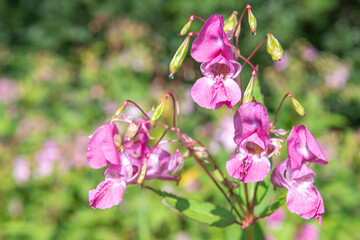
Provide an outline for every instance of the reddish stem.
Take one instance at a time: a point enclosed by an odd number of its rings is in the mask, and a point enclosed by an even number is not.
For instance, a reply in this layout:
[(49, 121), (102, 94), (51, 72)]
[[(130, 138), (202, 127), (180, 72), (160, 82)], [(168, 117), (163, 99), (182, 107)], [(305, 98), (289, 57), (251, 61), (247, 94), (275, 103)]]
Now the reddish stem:
[(191, 22), (194, 18), (196, 18), (204, 22), (206, 21), (202, 18), (196, 15), (191, 15), (189, 19), (190, 19)]
[(288, 97), (293, 96), (289, 93), (286, 93), (281, 102), (277, 110), (273, 121), (271, 125), (271, 128), (274, 128), (276, 123), (277, 117), (284, 101), (285, 101), (286, 97)]
[[(258, 45), (249, 56), (247, 59), (249, 61), (252, 57), (264, 43), (267, 39), (268, 38), (267, 34), (266, 36)], [(244, 66), (247, 62), (244, 62), (242, 65), (243, 68)]]

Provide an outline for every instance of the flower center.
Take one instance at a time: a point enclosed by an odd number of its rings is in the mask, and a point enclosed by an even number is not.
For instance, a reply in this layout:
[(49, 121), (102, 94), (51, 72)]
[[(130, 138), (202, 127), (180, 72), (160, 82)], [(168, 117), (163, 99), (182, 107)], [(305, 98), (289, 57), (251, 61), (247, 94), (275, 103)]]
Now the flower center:
[(223, 78), (225, 78), (225, 77), (230, 71), (230, 67), (228, 65), (219, 63), (216, 63), (211, 65), (210, 70), (214, 75), (214, 77), (223, 75)]

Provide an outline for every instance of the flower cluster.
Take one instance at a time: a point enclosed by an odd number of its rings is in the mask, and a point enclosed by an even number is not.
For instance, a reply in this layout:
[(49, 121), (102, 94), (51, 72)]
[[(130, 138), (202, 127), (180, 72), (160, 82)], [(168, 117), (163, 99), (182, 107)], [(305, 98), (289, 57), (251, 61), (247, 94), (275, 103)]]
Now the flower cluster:
[(89, 192), (90, 207), (103, 209), (111, 207), (120, 203), (124, 192), (127, 185), (137, 183), (144, 165), (146, 166), (145, 180), (156, 179), (178, 181), (179, 179), (178, 174), (181, 170), (183, 165), (183, 158), (178, 150), (172, 155), (156, 146), (150, 147), (148, 143), (150, 126), (148, 119), (140, 119), (130, 123), (123, 140), (115, 122), (109, 122), (97, 129), (95, 133), (90, 138), (87, 150), (87, 157), (89, 166), (96, 169), (107, 167), (105, 171), (105, 180), (98, 185), (97, 188)]
[(323, 200), (319, 192), (313, 184), (316, 175), (309, 166), (310, 163), (314, 163), (324, 165), (328, 163), (326, 158), (316, 141), (310, 132), (305, 126), (302, 125), (298, 127), (294, 126), (287, 141), (288, 157), (273, 170), (271, 177), (271, 181), (274, 186), (288, 189), (287, 198), (286, 197), (288, 209), (292, 212), (296, 213), (300, 216), (306, 219), (318, 218), (320, 226), (322, 223), (322, 215), (325, 212)]
[(232, 109), (234, 105), (240, 101), (241, 97), (241, 90), (239, 86), (234, 80), (239, 74), (242, 66), (236, 61), (234, 59), (232, 49), (223, 27), (224, 25), (223, 16), (215, 14), (210, 17), (205, 23), (198, 35), (192, 44), (191, 55), (196, 61), (202, 63), (200, 67), (203, 77), (197, 80), (191, 90), (191, 96), (196, 103), (202, 107), (209, 109), (217, 109), (225, 104), (228, 108)]
[[(197, 80), (190, 91), (193, 99), (200, 107), (216, 110), (224, 105), (230, 109), (239, 104), (233, 119), (234, 127), (233, 140), (237, 147), (235, 153), (226, 161), (226, 170), (231, 177), (243, 182), (241, 185), (233, 181), (228, 181), (215, 160), (201, 142), (192, 139), (180, 130), (178, 117), (179, 105), (170, 92), (154, 110), (150, 119), (146, 113), (133, 102), (127, 100), (110, 122), (102, 126), (91, 136), (87, 151), (87, 155), (89, 166), (96, 169), (106, 167), (105, 180), (89, 193), (90, 206), (94, 208), (108, 208), (120, 203), (127, 184), (141, 184), (143, 180), (155, 179), (178, 181), (184, 162), (179, 149), (183, 147), (187, 149), (186, 153), (195, 159), (225, 197), (239, 219), (233, 221), (245, 228), (253, 224), (261, 217), (254, 216), (254, 207), (258, 204), (256, 196), (257, 184), (251, 199), (247, 190), (247, 183), (255, 183), (265, 180), (271, 171), (270, 158), (281, 149), (281, 142), (286, 141), (288, 157), (272, 171), (270, 181), (274, 186), (288, 189), (286, 200), (289, 210), (306, 219), (318, 218), (319, 224), (322, 225), (322, 215), (325, 211), (322, 197), (314, 185), (315, 172), (309, 167), (310, 163), (327, 164), (327, 160), (309, 130), (305, 126), (294, 127), (286, 139), (287, 130), (275, 129), (276, 119), (284, 100), (289, 96), (295, 109), (300, 115), (304, 115), (305, 111), (298, 101), (288, 92), (284, 97), (271, 124), (265, 105), (256, 101), (259, 95), (255, 96), (254, 87), (257, 70), (249, 60), (267, 39), (267, 51), (275, 62), (283, 58), (283, 50), (277, 39), (270, 32), (248, 58), (242, 56), (238, 47), (241, 19), (247, 9), (251, 32), (255, 34), (257, 22), (248, 4), (237, 22), (237, 11), (224, 23), (223, 16), (215, 14), (206, 20), (193, 15), (179, 34), (184, 35), (189, 30), (191, 23), (195, 17), (205, 22), (200, 32), (190, 32), (175, 54), (170, 64), (170, 78), (182, 64), (189, 46), (190, 37), (197, 34), (192, 44), (191, 55), (196, 61), (201, 63), (200, 70), (204, 76)], [(172, 131), (182, 144), (172, 155), (158, 147), (160, 141), (167, 131)], [(234, 80), (240, 75), (241, 66), (238, 60), (239, 57), (252, 67), (252, 76), (245, 91), (242, 101), (241, 84)], [(132, 120), (119, 118), (124, 107), (129, 101), (144, 113), (146, 118)], [(166, 100), (171, 97), (173, 104), (173, 126), (157, 121), (163, 111)], [(164, 134), (154, 146), (149, 146), (149, 130), (156, 124), (165, 127)], [(246, 208), (242, 207), (243, 201), (232, 201), (240, 199), (232, 189), (242, 186), (245, 188)], [(123, 139), (117, 126), (117, 122), (125, 122), (129, 125)], [(236, 37), (235, 46), (229, 43)], [(271, 138), (270, 133), (282, 138)], [(239, 205), (239, 210), (233, 202)], [(224, 186), (229, 191), (224, 191)]]

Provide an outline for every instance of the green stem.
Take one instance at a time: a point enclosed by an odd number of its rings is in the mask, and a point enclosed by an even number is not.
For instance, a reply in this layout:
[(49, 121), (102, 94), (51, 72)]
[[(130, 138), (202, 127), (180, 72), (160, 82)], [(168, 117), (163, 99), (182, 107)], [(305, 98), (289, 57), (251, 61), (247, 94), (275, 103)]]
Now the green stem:
[(255, 240), (255, 236), (254, 225), (252, 224), (250, 225), (249, 226), (245, 228), (246, 240)]

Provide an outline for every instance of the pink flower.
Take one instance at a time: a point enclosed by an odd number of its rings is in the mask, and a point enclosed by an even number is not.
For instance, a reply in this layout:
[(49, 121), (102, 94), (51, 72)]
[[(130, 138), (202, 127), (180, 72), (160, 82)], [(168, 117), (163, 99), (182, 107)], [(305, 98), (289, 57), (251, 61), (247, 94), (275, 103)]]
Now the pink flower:
[[(167, 152), (159, 148), (155, 148), (151, 153), (148, 160), (147, 164), (147, 168), (145, 178), (146, 180), (155, 179), (166, 180), (175, 181), (179, 180), (179, 177), (177, 176), (170, 175), (171, 170), (176, 170), (177, 165), (183, 164), (184, 163), (181, 163), (182, 156), (180, 160), (178, 155), (177, 157), (176, 155), (172, 158), (170, 154)], [(143, 162), (146, 159), (142, 159)], [(175, 163), (173, 162), (171, 161), (175, 161)]]
[(270, 171), (270, 163), (269, 159), (274, 153), (277, 147), (270, 142), (269, 129), (269, 118), (263, 105), (259, 103), (248, 102), (242, 105), (236, 113), (234, 119), (235, 131), (235, 135), (234, 139), (235, 143), (239, 145), (239, 153), (236, 154), (227, 161), (226, 167), (229, 175), (246, 183), (249, 182), (256, 182), (264, 180)]
[(210, 17), (205, 23), (198, 35), (192, 44), (191, 55), (197, 62), (208, 62), (210, 61), (219, 55), (223, 55), (226, 59), (233, 60), (233, 54), (231, 46), (223, 29), (224, 24), (223, 17), (224, 16), (215, 14)]
[(296, 240), (318, 240), (319, 238), (319, 231), (318, 227), (312, 224), (304, 224), (300, 230), (300, 232), (296, 234), (295, 239)]
[(117, 147), (114, 141), (114, 137), (119, 134), (116, 124), (112, 123), (107, 123), (96, 130), (96, 131), (91, 137), (88, 145), (87, 152), (87, 157), (89, 166), (96, 169), (104, 167), (108, 165), (109, 163), (114, 164), (119, 164), (120, 162), (118, 155)]
[(43, 144), (42, 148), (40, 151), (36, 153), (35, 158), (35, 159), (37, 163), (37, 177), (44, 177), (49, 175), (52, 173), (54, 165), (60, 158), (61, 154), (57, 144), (55, 141), (51, 140), (45, 140)]
[(102, 209), (109, 208), (113, 206), (118, 205), (122, 200), (123, 195), (127, 184), (130, 183), (136, 182), (136, 180), (139, 175), (141, 169), (141, 165), (140, 161), (136, 158), (125, 152), (119, 152), (119, 159), (121, 160), (121, 164), (117, 165), (112, 164), (106, 169), (105, 174), (105, 180), (98, 185), (96, 189), (89, 191), (89, 206), (93, 208), (98, 208)]
[(319, 224), (322, 225), (322, 215), (325, 212), (323, 200), (320, 194), (317, 189), (313, 185), (314, 179), (316, 175), (306, 164), (302, 164), (300, 169), (293, 169), (291, 168), (289, 159), (286, 159), (276, 167), (273, 171), (270, 179), (274, 186), (285, 188), (289, 190), (286, 198), (289, 211), (293, 213), (297, 213), (301, 218), (309, 219), (318, 218)]
[(193, 99), (196, 103), (202, 107), (209, 109), (219, 109), (224, 103), (228, 108), (232, 109), (232, 105), (233, 106), (240, 101), (241, 97), (241, 91), (239, 86), (233, 79), (237, 77), (240, 72), (241, 67), (240, 64), (233, 60), (226, 59), (223, 55), (219, 55), (213, 59), (209, 62), (201, 63), (201, 70), (204, 76), (196, 81), (194, 85), (191, 90), (191, 94)]
[(265, 219), (267, 227), (271, 229), (278, 230), (282, 227), (282, 224), (285, 218), (285, 213), (283, 209), (284, 208), (280, 208), (277, 210)]
[(320, 164), (325, 166), (328, 162), (325, 156), (310, 131), (303, 125), (298, 127), (294, 126), (288, 138), (287, 145), (289, 156), (290, 161), (289, 161), (291, 169), (298, 169), (302, 166), (303, 162), (310, 162)]
[(13, 161), (13, 177), (16, 182), (20, 184), (22, 184), (26, 182), (30, 177), (31, 172), (28, 160), (25, 157), (21, 156), (17, 156)]
[(238, 62), (234, 61), (232, 49), (230, 44), (223, 29), (224, 24), (222, 15), (212, 15), (206, 22), (197, 37), (192, 44), (191, 55), (196, 61), (201, 62), (201, 70), (204, 76), (196, 81), (191, 90), (191, 96), (196, 103), (202, 107), (209, 109), (218, 109), (224, 104), (231, 109), (241, 98), (241, 91), (239, 86), (234, 80), (240, 72), (241, 66)]

